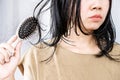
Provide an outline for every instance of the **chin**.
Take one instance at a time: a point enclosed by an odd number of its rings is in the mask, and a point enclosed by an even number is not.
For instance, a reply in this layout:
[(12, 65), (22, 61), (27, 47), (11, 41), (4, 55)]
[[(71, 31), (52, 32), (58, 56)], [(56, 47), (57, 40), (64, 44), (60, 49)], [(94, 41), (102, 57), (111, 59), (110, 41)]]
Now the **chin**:
[(99, 28), (101, 25), (101, 23), (97, 24), (99, 23), (95, 24), (91, 23), (90, 25), (88, 24), (84, 25), (83, 31), (93, 32), (95, 30), (99, 29)]
[(91, 32), (92, 31), (99, 29), (99, 27), (89, 27), (91, 28), (86, 28), (86, 30)]

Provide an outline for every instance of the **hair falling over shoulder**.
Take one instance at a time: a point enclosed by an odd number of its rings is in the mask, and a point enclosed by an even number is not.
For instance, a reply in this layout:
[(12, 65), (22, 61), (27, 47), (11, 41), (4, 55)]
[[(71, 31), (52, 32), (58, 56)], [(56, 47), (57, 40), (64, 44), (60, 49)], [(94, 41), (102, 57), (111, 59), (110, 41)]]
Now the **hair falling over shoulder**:
[[(57, 44), (60, 40), (61, 39), (63, 39), (63, 36), (69, 36), (70, 32), (70, 30), (74, 25), (75, 27), (75, 31), (76, 35), (80, 36), (79, 35), (77, 32), (78, 27), (77, 29), (78, 26), (80, 30), (80, 31), (86, 35), (89, 35), (89, 33), (86, 33), (82, 30), (80, 25), (82, 22), (81, 23), (80, 8), (81, 0), (41, 0), (36, 6), (33, 13), (33, 16), (41, 22), (40, 15), (44, 13), (45, 11), (50, 10), (50, 14), (51, 20), (50, 30), (49, 31), (52, 36), (52, 38), (51, 43), (47, 43), (42, 37), (41, 39), (41, 33), (42, 35), (41, 31), (39, 31), (40, 33), (39, 32), (40, 37), (39, 38), (38, 43), (42, 41), (43, 42), (49, 46), (56, 46)], [(110, 1), (109, 5), (110, 5), (108, 13), (106, 18), (104, 22), (100, 27), (100, 28), (96, 30), (91, 34), (95, 37), (97, 44), (101, 51), (99, 55), (96, 55), (97, 57), (106, 56), (110, 59), (112, 60), (116, 60), (115, 58), (111, 58), (113, 57), (108, 53), (113, 49), (114, 41), (115, 43), (116, 34), (114, 25), (112, 21), (111, 12), (112, 0), (108, 0)], [(39, 23), (39, 29), (43, 30), (41, 25), (43, 24)], [(49, 4), (50, 4), (49, 8), (47, 8), (45, 7)]]

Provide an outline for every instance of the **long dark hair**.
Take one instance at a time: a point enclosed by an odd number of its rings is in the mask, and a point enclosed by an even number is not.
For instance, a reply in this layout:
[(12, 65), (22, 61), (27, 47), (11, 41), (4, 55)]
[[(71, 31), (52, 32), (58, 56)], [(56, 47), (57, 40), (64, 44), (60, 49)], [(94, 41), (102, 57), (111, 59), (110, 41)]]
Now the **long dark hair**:
[[(75, 26), (75, 31), (76, 35), (80, 36), (77, 32), (77, 28), (78, 26), (82, 33), (84, 33), (85, 35), (89, 35), (89, 33), (85, 33), (81, 28), (81, 22), (82, 24), (80, 13), (80, 8), (81, 0), (41, 0), (35, 8), (33, 14), (34, 17), (38, 19), (40, 18), (40, 16), (42, 13), (43, 12), (49, 9), (50, 9), (51, 15), (51, 22), (50, 31), (49, 31), (52, 36), (52, 42), (50, 43), (45, 42), (44, 39), (41, 38), (41, 32), (40, 34), (39, 32), (40, 36), (38, 43), (41, 42), (41, 41), (50, 46), (56, 46), (60, 40), (60, 39), (64, 39), (63, 36), (68, 37), (70, 33), (70, 29), (74, 26)], [(104, 22), (100, 27), (100, 28), (96, 30), (91, 34), (95, 37), (97, 44), (101, 51), (99, 55), (95, 55), (98, 57), (100, 57), (104, 55), (113, 60), (115, 60), (114, 57), (113, 59), (109, 53), (112, 49), (114, 44), (116, 35), (115, 28), (113, 24), (111, 16), (111, 12), (112, 0), (109, 0), (109, 5), (110, 5), (108, 13)], [(49, 8), (45, 9), (44, 9), (47, 5), (49, 3), (51, 4)], [(39, 6), (39, 9), (36, 15), (36, 11)], [(40, 26), (41, 28), (41, 23)], [(72, 22), (72, 26), (71, 24)]]

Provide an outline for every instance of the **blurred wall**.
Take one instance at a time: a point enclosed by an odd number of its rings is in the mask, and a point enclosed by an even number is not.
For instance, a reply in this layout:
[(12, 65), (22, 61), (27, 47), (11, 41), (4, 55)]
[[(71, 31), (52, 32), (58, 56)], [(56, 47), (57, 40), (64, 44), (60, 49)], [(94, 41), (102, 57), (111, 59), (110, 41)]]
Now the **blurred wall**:
[(113, 2), (112, 15), (114, 23), (115, 23), (117, 35), (116, 36), (116, 41), (120, 43), (120, 7), (119, 9), (120, 5), (119, 2), (120, 4), (120, 0), (112, 0)]

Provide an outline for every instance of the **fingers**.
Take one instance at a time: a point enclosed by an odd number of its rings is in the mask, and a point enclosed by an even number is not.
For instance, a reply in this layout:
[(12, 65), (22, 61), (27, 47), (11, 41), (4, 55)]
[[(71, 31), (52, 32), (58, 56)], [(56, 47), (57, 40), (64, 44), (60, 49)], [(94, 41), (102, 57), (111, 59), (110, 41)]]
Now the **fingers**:
[(0, 64), (4, 64), (4, 60), (5, 62), (4, 57), (1, 53), (0, 55)]
[[(1, 79), (0, 80), (4, 80), (2, 79), (10, 76), (8, 75), (11, 75), (11, 72), (14, 72), (19, 62), (20, 58), (20, 52), (21, 42), (20, 41), (16, 42), (17, 39), (17, 36), (13, 36), (7, 43), (4, 43), (0, 44), (0, 77)], [(17, 43), (15, 47), (13, 46), (12, 46), (15, 42)], [(14, 55), (11, 55), (11, 53), (14, 53)]]
[(20, 51), (22, 43), (22, 41), (21, 41), (19, 42), (18, 43), (15, 49), (15, 54), (14, 55), (17, 59), (18, 61), (20, 57)]
[[(13, 42), (14, 44), (17, 39), (17, 36), (13, 36), (7, 43), (4, 43), (0, 44), (0, 64), (3, 64), (9, 62), (11, 57), (18, 57), (19, 58), (20, 51), (21, 43), (22, 45), (21, 41), (17, 43), (16, 47), (15, 48), (12, 46)], [(11, 55), (11, 53), (12, 53), (12, 54)], [(14, 55), (13, 56), (13, 54), (14, 54)]]
[[(0, 63), (3, 64), (6, 62), (9, 62), (10, 55), (9, 55), (8, 51), (3, 48), (0, 48)], [(4, 53), (4, 54), (3, 55), (3, 53)]]
[(16, 35), (14, 35), (14, 36), (10, 38), (7, 42), (9, 44), (11, 44), (17, 40), (18, 36)]
[(0, 43), (0, 48), (2, 48), (6, 49), (11, 52), (14, 53), (14, 49), (11, 45), (6, 43), (2, 43), (1, 45)]
[(14, 48), (10, 45), (6, 43), (2, 43), (1, 45), (0, 43), (0, 63), (2, 64), (6, 62), (9, 62), (9, 60), (12, 55), (13, 54), (10, 54), (14, 52)]

